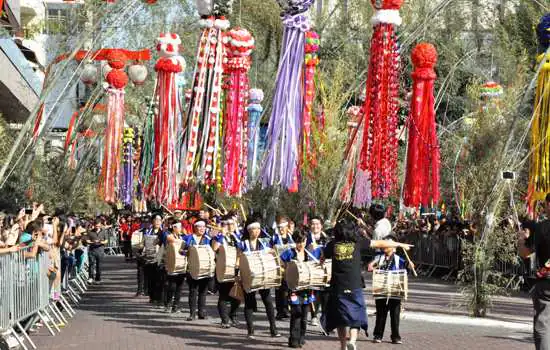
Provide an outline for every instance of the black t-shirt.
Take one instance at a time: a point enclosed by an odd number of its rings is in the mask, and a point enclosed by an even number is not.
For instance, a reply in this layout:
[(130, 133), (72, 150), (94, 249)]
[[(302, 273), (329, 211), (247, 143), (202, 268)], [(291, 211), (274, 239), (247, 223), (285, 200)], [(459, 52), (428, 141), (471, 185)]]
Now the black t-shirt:
[(528, 227), (531, 231), (529, 237), (526, 241), (526, 246), (535, 251), (537, 256), (538, 264), (538, 268), (543, 267), (550, 258), (550, 220), (546, 220), (535, 224)]
[[(94, 230), (93, 231), (89, 231), (87, 234), (87, 240), (89, 240), (93, 243), (89, 244), (92, 249), (97, 248), (103, 246), (103, 245), (102, 241), (106, 240), (106, 233), (103, 229), (98, 232)], [(96, 244), (95, 241), (100, 241)]]
[(357, 242), (353, 242), (341, 241), (343, 242), (330, 241), (325, 248), (324, 255), (326, 259), (332, 259), (332, 274), (331, 285), (332, 291), (338, 293), (362, 288), (362, 269), (361, 252), (369, 249), (370, 245), (370, 240), (365, 238), (360, 238)]

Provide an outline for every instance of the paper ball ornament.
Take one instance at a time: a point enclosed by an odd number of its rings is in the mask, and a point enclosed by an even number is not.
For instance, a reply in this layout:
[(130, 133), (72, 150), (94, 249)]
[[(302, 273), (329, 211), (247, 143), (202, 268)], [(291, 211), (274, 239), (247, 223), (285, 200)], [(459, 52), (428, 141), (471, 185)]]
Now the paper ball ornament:
[(128, 74), (131, 81), (136, 85), (142, 85), (145, 81), (147, 77), (148, 73), (147, 69), (144, 65), (140, 64), (132, 64), (128, 69)]
[(98, 78), (98, 70), (96, 66), (94, 64), (90, 63), (86, 63), (83, 68), (80, 78), (83, 83), (87, 85), (92, 85), (96, 83)]

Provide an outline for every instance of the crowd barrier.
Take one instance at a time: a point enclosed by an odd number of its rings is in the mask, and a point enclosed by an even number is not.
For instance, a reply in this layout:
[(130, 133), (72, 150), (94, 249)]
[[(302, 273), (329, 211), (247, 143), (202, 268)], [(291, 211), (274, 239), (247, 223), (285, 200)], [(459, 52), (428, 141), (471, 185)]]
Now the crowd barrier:
[(76, 305), (87, 288), (86, 284), (87, 276), (87, 254), (83, 253), (83, 264), (78, 268), (65, 274), (66, 285), (63, 289), (55, 283), (56, 273), (61, 273), (60, 269), (56, 271), (51, 266), (49, 252), (43, 252), (32, 258), (26, 257), (24, 249), (17, 252), (0, 255), (0, 337), (5, 339), (10, 346), (20, 345), (24, 350), (29, 350), (29, 346), (35, 349), (37, 348), (29, 335), (29, 331), (39, 323), (45, 326), (49, 332), (53, 336), (60, 332), (60, 327), (65, 326), (70, 318), (74, 317), (75, 312), (71, 304)]
[(120, 245), (120, 242), (118, 230), (114, 228), (108, 230), (108, 243), (106, 247), (105, 248), (105, 254), (110, 255), (123, 255), (122, 248)]

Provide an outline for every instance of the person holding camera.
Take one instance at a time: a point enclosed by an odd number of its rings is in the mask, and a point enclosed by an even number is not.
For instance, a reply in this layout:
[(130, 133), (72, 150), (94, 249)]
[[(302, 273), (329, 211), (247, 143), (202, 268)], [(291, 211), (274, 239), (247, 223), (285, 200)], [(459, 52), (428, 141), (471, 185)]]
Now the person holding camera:
[(104, 255), (104, 247), (107, 245), (108, 241), (107, 235), (105, 231), (102, 227), (102, 222), (99, 218), (94, 221), (94, 228), (87, 234), (86, 239), (89, 249), (88, 258), (89, 256), (89, 283), (94, 283), (99, 284), (101, 281), (101, 265)]

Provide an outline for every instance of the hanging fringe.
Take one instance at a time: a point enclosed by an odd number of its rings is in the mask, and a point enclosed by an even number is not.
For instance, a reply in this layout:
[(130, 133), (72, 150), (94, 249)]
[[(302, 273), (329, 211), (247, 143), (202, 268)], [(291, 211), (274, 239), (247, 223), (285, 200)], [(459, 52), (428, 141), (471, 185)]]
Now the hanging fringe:
[(248, 116), (248, 164), (247, 168), (248, 172), (247, 176), (248, 184), (248, 188), (251, 188), (257, 179), (258, 168), (260, 156), (258, 148), (259, 144), (260, 130), (260, 124), (263, 108), (260, 103), (264, 100), (264, 92), (260, 89), (250, 89), (249, 96), (250, 103), (247, 108)]
[(412, 61), (415, 69), (412, 74), (413, 82), (413, 88), (411, 100), (410, 113), (408, 123), (409, 127), (407, 165), (403, 198), (405, 206), (409, 207), (428, 206), (432, 207), (438, 203), (440, 195), (439, 188), (440, 154), (436, 128), (435, 115), (434, 83), (436, 78), (434, 67), (437, 61), (437, 51), (433, 45), (426, 43), (420, 43), (412, 50)]

